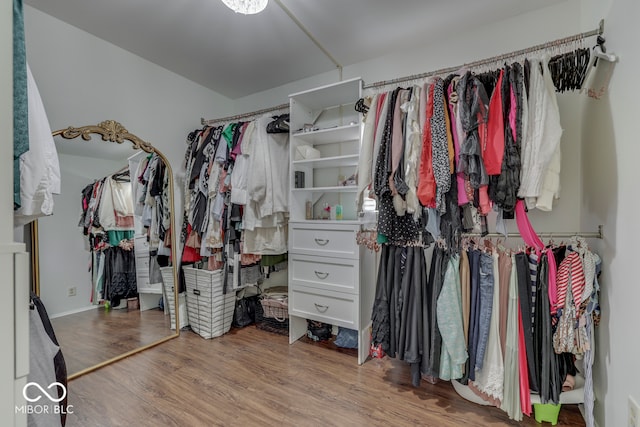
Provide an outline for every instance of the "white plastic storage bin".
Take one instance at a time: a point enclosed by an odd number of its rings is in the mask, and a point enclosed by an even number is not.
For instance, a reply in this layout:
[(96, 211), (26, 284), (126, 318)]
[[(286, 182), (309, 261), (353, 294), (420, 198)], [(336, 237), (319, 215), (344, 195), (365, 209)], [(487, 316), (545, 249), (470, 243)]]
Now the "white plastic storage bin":
[[(174, 285), (173, 267), (161, 267), (161, 271), (163, 282), (163, 288), (165, 299), (164, 305), (168, 309), (170, 316), (170, 329), (175, 330), (175, 308)], [(180, 329), (181, 329), (189, 325), (185, 292), (179, 294), (179, 313)]]
[(186, 286), (186, 298), (188, 315), (192, 330), (205, 339), (215, 338), (228, 332), (232, 323), (235, 306), (236, 292), (229, 287), (226, 294), (223, 294), (223, 270), (208, 271), (187, 266), (183, 267)]

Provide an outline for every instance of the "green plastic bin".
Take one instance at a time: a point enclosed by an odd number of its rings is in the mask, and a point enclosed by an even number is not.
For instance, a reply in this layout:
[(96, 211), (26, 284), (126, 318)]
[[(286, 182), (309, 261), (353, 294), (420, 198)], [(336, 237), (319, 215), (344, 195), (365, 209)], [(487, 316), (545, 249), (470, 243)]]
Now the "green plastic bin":
[(538, 423), (546, 422), (550, 422), (552, 425), (556, 425), (558, 421), (558, 416), (561, 408), (561, 404), (541, 404), (533, 403), (535, 418)]

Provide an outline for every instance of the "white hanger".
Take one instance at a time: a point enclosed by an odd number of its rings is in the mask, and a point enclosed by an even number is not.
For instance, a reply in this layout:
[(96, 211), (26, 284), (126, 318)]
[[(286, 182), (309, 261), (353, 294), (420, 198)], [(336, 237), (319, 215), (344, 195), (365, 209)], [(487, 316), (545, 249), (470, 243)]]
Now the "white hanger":
[(593, 50), (593, 56), (597, 58), (603, 59), (610, 62), (617, 62), (618, 58), (617, 55), (611, 53), (607, 53), (603, 51), (600, 45), (597, 45)]
[(604, 39), (600, 35), (598, 38), (598, 43), (592, 50), (588, 65), (581, 89), (584, 90), (588, 80), (590, 74), (592, 69), (596, 67), (598, 59), (602, 59), (613, 63), (618, 61), (617, 55), (611, 53), (607, 53), (601, 48), (604, 43)]

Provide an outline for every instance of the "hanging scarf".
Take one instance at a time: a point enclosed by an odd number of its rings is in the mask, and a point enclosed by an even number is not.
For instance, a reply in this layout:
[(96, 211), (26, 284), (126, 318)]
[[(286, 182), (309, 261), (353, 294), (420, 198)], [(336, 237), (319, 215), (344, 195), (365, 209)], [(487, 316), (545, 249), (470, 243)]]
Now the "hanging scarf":
[(432, 137), (432, 156), (433, 170), (436, 183), (436, 207), (441, 214), (446, 212), (445, 195), (451, 187), (451, 172), (449, 168), (449, 157), (447, 131), (445, 120), (443, 79), (436, 78), (433, 85), (433, 115), (430, 121)]

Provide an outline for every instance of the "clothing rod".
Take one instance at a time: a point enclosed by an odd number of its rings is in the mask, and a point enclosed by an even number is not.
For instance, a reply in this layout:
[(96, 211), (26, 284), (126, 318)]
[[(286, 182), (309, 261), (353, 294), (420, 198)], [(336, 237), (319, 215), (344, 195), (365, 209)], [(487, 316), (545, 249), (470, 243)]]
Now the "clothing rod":
[(462, 65), (444, 68), (437, 70), (408, 76), (387, 80), (380, 81), (364, 85), (362, 89), (368, 89), (392, 85), (409, 81), (422, 79), (433, 76), (449, 74), (464, 68), (472, 68), (516, 57), (521, 55), (567, 44), (593, 36), (602, 35), (604, 31), (604, 20), (601, 20), (598, 28), (590, 31), (581, 33), (529, 47), (527, 48), (483, 59)]
[(215, 123), (224, 122), (230, 122), (251, 117), (258, 116), (267, 113), (280, 110), (289, 109), (289, 105), (290, 104), (286, 103), (252, 112), (239, 114), (232, 116), (221, 118), (211, 119), (207, 120), (201, 117), (201, 125), (210, 125)]
[[(603, 225), (599, 225), (597, 232), (545, 232), (535, 233), (542, 238), (570, 238), (575, 236), (587, 238), (603, 239)], [(483, 235), (480, 233), (462, 233), (462, 237), (485, 237), (489, 238), (493, 237), (498, 238), (506, 238), (504, 234), (496, 233), (490, 233)], [(509, 232), (506, 237), (507, 238), (516, 238), (521, 237), (520, 233), (515, 232), (513, 233)]]

